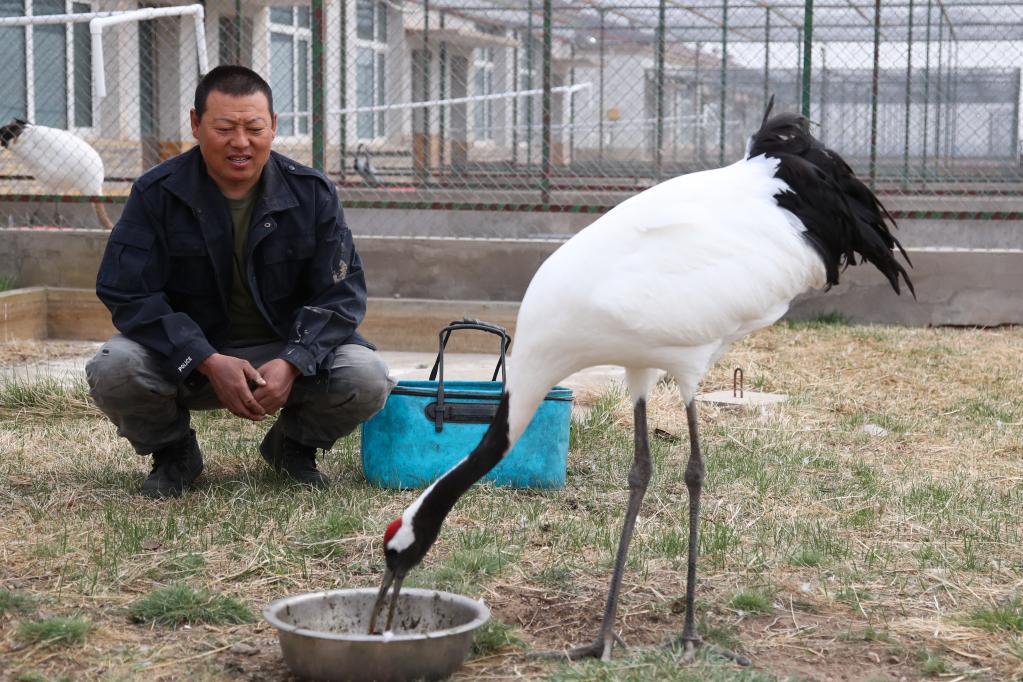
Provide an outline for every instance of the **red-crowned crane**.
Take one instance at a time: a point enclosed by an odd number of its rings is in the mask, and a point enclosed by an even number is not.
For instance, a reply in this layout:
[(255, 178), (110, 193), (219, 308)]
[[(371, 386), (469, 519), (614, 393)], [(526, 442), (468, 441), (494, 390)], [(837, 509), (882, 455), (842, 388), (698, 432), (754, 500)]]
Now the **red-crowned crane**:
[(389, 630), (402, 580), (432, 546), (447, 514), (469, 487), (495, 466), (514, 445), (550, 388), (573, 372), (595, 365), (622, 365), (634, 405), (635, 457), (628, 479), (630, 495), (602, 622), (594, 642), (568, 651), (569, 658), (609, 657), (616, 636), (613, 630), (620, 585), (635, 521), (652, 471), (647, 439), (646, 396), (664, 369), (675, 378), (686, 408), (691, 449), (684, 477), (689, 495), (689, 533), (685, 622), (682, 637), (689, 659), (700, 642), (694, 620), (700, 498), (704, 469), (697, 429), (695, 395), (699, 381), (730, 344), (753, 331), (777, 321), (800, 292), (836, 284), (842, 267), (866, 259), (885, 275), (897, 294), (901, 278), (913, 293), (908, 274), (892, 253), (895, 247), (909, 260), (888, 227), (894, 222), (872, 192), (854, 176), (848, 164), (810, 135), (807, 119), (791, 113), (769, 118), (770, 105), (759, 130), (750, 138), (745, 158), (729, 166), (670, 179), (626, 200), (566, 242), (542, 264), (527, 289), (518, 314), (516, 339), (504, 391), (494, 420), (477, 448), (429, 487), (387, 528), (384, 538), (386, 569), (370, 625), (372, 633), (391, 584), (393, 591), (385, 630)]
[[(48, 192), (55, 194), (75, 193), (91, 196), (100, 196), (103, 192), (104, 168), (102, 159), (96, 150), (83, 139), (68, 131), (29, 123), (23, 119), (15, 118), (9, 123), (0, 127), (0, 145), (10, 151)], [(92, 204), (100, 223), (108, 230), (112, 225), (103, 203), (97, 202)]]

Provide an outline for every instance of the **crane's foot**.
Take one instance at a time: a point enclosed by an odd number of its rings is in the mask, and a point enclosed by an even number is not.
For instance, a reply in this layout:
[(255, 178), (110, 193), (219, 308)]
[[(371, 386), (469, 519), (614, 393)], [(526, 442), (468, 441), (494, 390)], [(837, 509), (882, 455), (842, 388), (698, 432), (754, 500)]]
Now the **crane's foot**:
[(682, 662), (689, 664), (695, 659), (697, 652), (701, 649), (711, 655), (731, 661), (741, 666), (751, 666), (752, 660), (741, 654), (705, 642), (699, 637), (688, 637), (683, 635), (670, 641), (668, 646), (675, 648), (681, 644), (683, 649)]
[(623, 639), (616, 633), (611, 633), (610, 637), (606, 639), (599, 637), (592, 643), (564, 650), (540, 650), (528, 653), (531, 658), (552, 658), (566, 659), (574, 661), (586, 658), (595, 658), (605, 661), (610, 661), (613, 646), (616, 642), (623, 648), (628, 648)]

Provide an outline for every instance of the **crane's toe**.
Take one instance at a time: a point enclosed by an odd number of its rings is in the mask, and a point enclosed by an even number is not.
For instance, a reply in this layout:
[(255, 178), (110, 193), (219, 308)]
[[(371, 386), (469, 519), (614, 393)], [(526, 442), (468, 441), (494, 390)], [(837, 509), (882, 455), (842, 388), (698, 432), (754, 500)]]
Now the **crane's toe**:
[(598, 658), (604, 661), (609, 661), (614, 643), (616, 642), (624, 648), (628, 648), (623, 639), (616, 633), (611, 633), (611, 636), (606, 639), (598, 636), (592, 643), (568, 649), (548, 650), (540, 650), (529, 653), (531, 657), (542, 658), (566, 658), (573, 661), (588, 658)]
[(700, 650), (704, 651), (709, 655), (729, 660), (741, 666), (751, 666), (752, 660), (741, 654), (708, 643), (698, 637), (687, 637), (683, 635), (672, 639), (667, 645), (672, 648), (676, 648), (681, 644), (683, 651), (681, 662), (688, 664), (693, 661)]

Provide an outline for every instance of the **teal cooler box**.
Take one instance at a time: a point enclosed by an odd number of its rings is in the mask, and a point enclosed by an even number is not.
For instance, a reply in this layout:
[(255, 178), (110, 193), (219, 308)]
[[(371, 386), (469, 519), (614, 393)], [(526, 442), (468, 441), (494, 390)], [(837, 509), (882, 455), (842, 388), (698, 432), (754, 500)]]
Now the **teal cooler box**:
[[(466, 319), (452, 323), (441, 330), (438, 355), (428, 381), (400, 381), (392, 391), (383, 409), (362, 425), (361, 454), (365, 477), (373, 484), (387, 488), (410, 488), (427, 486), (464, 458), (478, 445), (494, 416), (502, 395), (506, 352), (511, 340), (504, 328), (475, 320)], [(526, 430), (508, 455), (482, 479), (498, 485), (517, 487), (561, 488), (565, 481), (573, 394), (569, 388), (554, 387), (547, 395)], [(452, 331), (465, 329), (484, 331), (501, 336), (500, 358), (491, 381), (445, 381), (443, 365), (444, 350)], [(503, 381), (495, 381), (500, 372)]]

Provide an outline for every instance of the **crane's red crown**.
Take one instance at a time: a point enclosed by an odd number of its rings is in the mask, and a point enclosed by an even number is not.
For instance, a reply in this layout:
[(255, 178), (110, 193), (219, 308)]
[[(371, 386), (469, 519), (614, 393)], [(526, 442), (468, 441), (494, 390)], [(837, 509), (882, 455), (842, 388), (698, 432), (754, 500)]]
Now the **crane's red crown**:
[(400, 528), (402, 524), (402, 519), (399, 517), (390, 523), (385, 532), (384, 538), (384, 542), (385, 546), (393, 537), (397, 533)]

